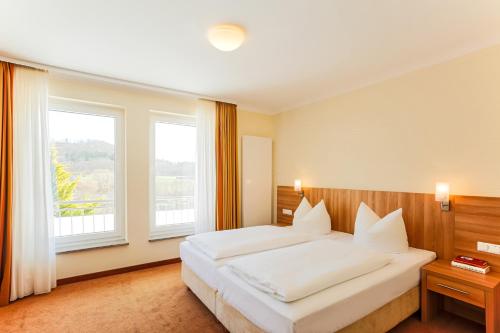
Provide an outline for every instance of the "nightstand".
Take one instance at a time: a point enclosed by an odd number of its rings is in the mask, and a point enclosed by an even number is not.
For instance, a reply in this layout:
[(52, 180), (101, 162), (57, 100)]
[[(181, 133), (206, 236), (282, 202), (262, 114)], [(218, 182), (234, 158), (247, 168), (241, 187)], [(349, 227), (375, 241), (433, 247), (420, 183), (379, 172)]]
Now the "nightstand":
[(451, 266), (450, 261), (444, 260), (437, 260), (422, 267), (421, 300), (421, 316), (423, 322), (429, 321), (436, 315), (443, 303), (443, 298), (448, 297), (473, 305), (484, 310), (486, 332), (490, 333), (500, 333), (500, 273), (495, 272), (491, 272), (485, 275), (468, 271)]

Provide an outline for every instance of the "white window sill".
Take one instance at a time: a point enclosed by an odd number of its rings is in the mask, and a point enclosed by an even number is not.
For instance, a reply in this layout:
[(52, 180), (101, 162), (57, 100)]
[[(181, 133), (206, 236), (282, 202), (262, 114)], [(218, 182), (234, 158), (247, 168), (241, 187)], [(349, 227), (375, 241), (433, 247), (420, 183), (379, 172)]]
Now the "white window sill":
[(149, 241), (150, 242), (155, 242), (165, 240), (169, 240), (179, 238), (184, 238), (193, 234), (194, 233), (187, 233), (189, 234), (185, 234), (174, 236), (171, 235), (167, 236), (150, 236)]
[(181, 232), (171, 233), (173, 232), (165, 233), (151, 234), (149, 238), (150, 243), (151, 242), (155, 241), (171, 239), (176, 238), (185, 237), (193, 234), (195, 233), (190, 231), (188, 232)]
[(164, 228), (153, 230), (150, 232), (149, 241), (154, 241), (167, 239), (183, 237), (188, 236), (194, 234), (194, 223), (184, 223), (180, 224), (174, 224)]
[(56, 239), (56, 254), (60, 254), (81, 251), (96, 249), (103, 248), (118, 246), (124, 246), (129, 245), (127, 239), (123, 238), (119, 238), (115, 239), (104, 239), (98, 240), (100, 239), (86, 241), (62, 244), (58, 244)]

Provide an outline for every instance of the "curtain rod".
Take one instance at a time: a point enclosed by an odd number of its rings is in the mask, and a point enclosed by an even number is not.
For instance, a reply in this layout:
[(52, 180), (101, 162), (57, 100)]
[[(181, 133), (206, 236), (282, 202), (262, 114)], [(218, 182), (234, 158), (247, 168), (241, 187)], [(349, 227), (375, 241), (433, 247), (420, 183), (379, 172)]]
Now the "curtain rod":
[(10, 61), (7, 62), (15, 65), (16, 66), (20, 67), (37, 71), (39, 71), (43, 72), (48, 73), (48, 70), (27, 65), (14, 63)]
[[(217, 101), (218, 99), (208, 96), (201, 95), (181, 90), (166, 88), (154, 85), (141, 83), (132, 81), (114, 78), (106, 76), (100, 75), (54, 66), (12, 58), (6, 56), (0, 55), (0, 61), (3, 61), (15, 64), (21, 66), (43, 71), (89, 79), (97, 80), (103, 82), (118, 84), (134, 88), (144, 89), (157, 92), (171, 94), (186, 96), (203, 100), (213, 101)], [(231, 101), (223, 101), (221, 102), (234, 103)]]

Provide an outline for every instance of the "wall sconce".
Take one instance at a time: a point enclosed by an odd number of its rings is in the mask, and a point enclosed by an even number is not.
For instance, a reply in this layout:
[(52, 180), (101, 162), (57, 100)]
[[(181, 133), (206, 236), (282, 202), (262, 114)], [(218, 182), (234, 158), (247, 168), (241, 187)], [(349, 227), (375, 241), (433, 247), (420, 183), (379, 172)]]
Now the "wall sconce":
[(438, 182), (440, 183), (436, 183), (435, 192), (435, 200), (440, 202), (442, 212), (443, 211), (449, 211), (450, 209), (449, 194), (449, 190), (450, 188), (448, 183), (444, 183)]
[(294, 179), (294, 190), (299, 193), (300, 198), (304, 197), (304, 191), (302, 189), (301, 181), (300, 179), (296, 179), (295, 181)]

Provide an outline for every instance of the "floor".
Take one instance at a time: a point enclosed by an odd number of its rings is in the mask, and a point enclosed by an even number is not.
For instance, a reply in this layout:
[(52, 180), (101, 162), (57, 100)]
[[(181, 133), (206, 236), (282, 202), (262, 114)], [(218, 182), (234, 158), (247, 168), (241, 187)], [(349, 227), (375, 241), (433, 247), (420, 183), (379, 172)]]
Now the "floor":
[(485, 327), (479, 324), (445, 312), (441, 312), (439, 317), (429, 323), (424, 324), (420, 320), (418, 315), (416, 314), (406, 320), (390, 331), (390, 333), (464, 333), (485, 333)]
[[(0, 309), (0, 332), (107, 332), (226, 332), (224, 328), (194, 295), (185, 287), (180, 278), (180, 263), (61, 286), (55, 289), (51, 294), (28, 297)], [(420, 323), (417, 316), (411, 317), (394, 329), (391, 333), (412, 332), (437, 333), (444, 332), (484, 332), (483, 327), (451, 315), (445, 315), (429, 324)]]

